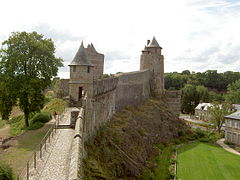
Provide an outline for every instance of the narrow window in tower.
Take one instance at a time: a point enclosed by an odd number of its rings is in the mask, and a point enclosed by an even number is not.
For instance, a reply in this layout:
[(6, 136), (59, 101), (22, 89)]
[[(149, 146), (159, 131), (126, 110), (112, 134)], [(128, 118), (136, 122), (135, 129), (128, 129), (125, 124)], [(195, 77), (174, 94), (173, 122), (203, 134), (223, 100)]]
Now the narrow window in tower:
[(73, 66), (73, 72), (76, 72), (76, 66)]
[(88, 66), (87, 72), (90, 73), (90, 66)]
[(79, 87), (79, 96), (78, 100), (80, 101), (82, 97), (83, 88), (81, 87)]

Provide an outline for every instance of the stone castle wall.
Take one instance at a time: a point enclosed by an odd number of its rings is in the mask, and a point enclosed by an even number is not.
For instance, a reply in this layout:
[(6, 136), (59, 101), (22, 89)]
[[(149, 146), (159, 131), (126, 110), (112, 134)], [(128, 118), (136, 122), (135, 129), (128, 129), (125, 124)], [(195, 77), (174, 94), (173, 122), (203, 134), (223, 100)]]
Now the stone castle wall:
[(165, 92), (165, 96), (166, 102), (171, 110), (172, 110), (173, 114), (174, 112), (176, 116), (180, 116), (179, 115), (181, 111), (181, 97), (182, 91), (180, 90), (174, 90), (172, 91), (168, 90), (166, 91)]
[(113, 78), (105, 79), (98, 80), (93, 82), (93, 95), (92, 102), (88, 102), (86, 106), (92, 106), (91, 111), (90, 118), (87, 118), (92, 122), (86, 122), (86, 126), (85, 129), (88, 134), (88, 137), (93, 135), (98, 130), (100, 126), (109, 121), (115, 112), (127, 106), (132, 105), (136, 105), (142, 102), (150, 96), (150, 70), (142, 70), (144, 71), (139, 71), (128, 73), (122, 73), (117, 75)]

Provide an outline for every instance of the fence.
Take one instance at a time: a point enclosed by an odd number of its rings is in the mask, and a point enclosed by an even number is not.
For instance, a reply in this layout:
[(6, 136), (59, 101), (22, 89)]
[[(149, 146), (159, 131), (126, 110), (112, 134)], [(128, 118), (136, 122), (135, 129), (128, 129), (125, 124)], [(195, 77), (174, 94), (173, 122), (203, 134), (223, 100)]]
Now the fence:
[(45, 163), (45, 161), (47, 158), (48, 152), (50, 152), (51, 148), (52, 148), (51, 143), (54, 139), (57, 133), (58, 125), (59, 127), (59, 122), (62, 121), (63, 115), (65, 112), (66, 114), (66, 108), (63, 113), (57, 117), (56, 121), (55, 121), (47, 132), (44, 137), (39, 144), (36, 149), (31, 155), (25, 166), (22, 170), (20, 174), (18, 175), (16, 179), (19, 180), (29, 180), (31, 175), (31, 177), (35, 177), (39, 176), (40, 172), (38, 171), (43, 168)]

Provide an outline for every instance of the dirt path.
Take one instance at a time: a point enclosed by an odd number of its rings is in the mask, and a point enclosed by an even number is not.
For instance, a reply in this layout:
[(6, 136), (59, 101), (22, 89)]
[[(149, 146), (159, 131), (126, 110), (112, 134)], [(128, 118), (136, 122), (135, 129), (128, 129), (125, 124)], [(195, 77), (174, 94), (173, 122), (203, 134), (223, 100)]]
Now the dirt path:
[(6, 125), (2, 128), (0, 130), (0, 139), (4, 139), (10, 137), (9, 133), (10, 127), (8, 124)]

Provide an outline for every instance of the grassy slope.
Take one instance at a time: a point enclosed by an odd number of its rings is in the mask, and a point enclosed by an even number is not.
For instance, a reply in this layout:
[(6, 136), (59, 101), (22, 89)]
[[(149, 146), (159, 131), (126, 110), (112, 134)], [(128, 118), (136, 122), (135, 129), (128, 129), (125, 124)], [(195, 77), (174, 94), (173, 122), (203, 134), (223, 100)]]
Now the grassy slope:
[(149, 99), (139, 106), (126, 108), (115, 114), (111, 121), (108, 122), (98, 133), (95, 139), (91, 140), (87, 144), (88, 157), (85, 161), (85, 179), (117, 179), (126, 178), (126, 177), (137, 180), (145, 165), (147, 160), (151, 154), (153, 149), (153, 144), (158, 143), (167, 143), (177, 137), (179, 130), (183, 128), (183, 124), (174, 117), (164, 102), (154, 99)]
[(240, 156), (235, 155), (230, 153), (226, 151), (222, 148), (217, 146), (203, 143), (192, 143), (194, 144), (187, 145), (181, 148), (180, 148), (178, 156), (178, 178), (185, 180), (195, 180), (193, 179), (202, 180), (238, 180), (240, 176)]
[(17, 174), (22, 170), (22, 168), (26, 166), (26, 163), (28, 159), (29, 159), (33, 152), (37, 147), (37, 146), (40, 142), (48, 130), (49, 130), (50, 126), (51, 125), (47, 124), (45, 126), (37, 130), (30, 130), (26, 132), (15, 140), (11, 142), (10, 147), (3, 152), (0, 153), (0, 160), (5, 162), (10, 165), (13, 169), (14, 173)]
[[(10, 147), (4, 151), (0, 152), (0, 160), (1, 160), (7, 163), (12, 167), (15, 174), (18, 174), (26, 165), (27, 160), (29, 159), (33, 152), (37, 147), (37, 146), (45, 135), (48, 130), (49, 130), (50, 126), (49, 124), (45, 124), (42, 128), (35, 130), (28, 130), (23, 134), (20, 136), (16, 138), (16, 140), (10, 142)], [(60, 115), (63, 111), (66, 106), (66, 102), (61, 99), (53, 99), (44, 107), (44, 111), (48, 111), (50, 112), (57, 111)], [(10, 135), (14, 136), (23, 132), (24, 126), (24, 118), (20, 118), (20, 121), (19, 121), (15, 123), (11, 124), (10, 133)], [(15, 115), (17, 114), (16, 112)]]
[(174, 146), (172, 145), (169, 146), (163, 149), (163, 151), (161, 155), (157, 157), (156, 162), (158, 167), (156, 168), (155, 173), (155, 179), (160, 180), (164, 180), (168, 178), (169, 176), (169, 171), (168, 169), (170, 165), (170, 161), (169, 160), (171, 155), (174, 148)]

